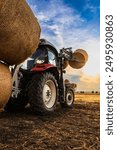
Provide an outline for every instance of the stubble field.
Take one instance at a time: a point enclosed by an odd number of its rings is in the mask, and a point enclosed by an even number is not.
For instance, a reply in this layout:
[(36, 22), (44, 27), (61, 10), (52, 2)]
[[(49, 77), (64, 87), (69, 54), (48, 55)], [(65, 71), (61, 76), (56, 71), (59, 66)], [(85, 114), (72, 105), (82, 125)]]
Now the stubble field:
[(100, 130), (99, 132), (100, 125), (99, 127), (100, 123), (99, 117), (100, 119), (99, 100), (99, 95), (92, 95), (76, 94), (74, 107), (71, 109), (64, 109), (58, 108), (58, 110), (54, 113), (48, 116), (35, 115), (31, 111), (27, 109), (23, 112), (17, 113), (8, 113), (4, 112), (0, 113), (0, 150), (99, 150), (100, 140), (99, 141)]

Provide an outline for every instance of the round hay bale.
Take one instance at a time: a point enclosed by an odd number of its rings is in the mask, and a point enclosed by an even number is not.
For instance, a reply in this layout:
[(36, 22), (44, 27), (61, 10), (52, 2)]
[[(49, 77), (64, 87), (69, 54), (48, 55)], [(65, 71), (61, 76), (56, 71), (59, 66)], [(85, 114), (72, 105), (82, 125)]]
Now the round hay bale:
[(63, 67), (63, 69), (66, 69), (69, 63), (67, 60), (64, 60)]
[(70, 62), (69, 60), (69, 65), (73, 68), (78, 69), (82, 68), (86, 63), (88, 59), (88, 54), (86, 53), (87, 52), (81, 49), (79, 49), (75, 51), (72, 56), (72, 60)]
[(73, 89), (77, 88), (77, 84), (73, 83), (71, 83), (71, 88), (73, 88)]
[(67, 79), (65, 79), (64, 82), (65, 84), (69, 84), (71, 82)]
[(0, 109), (1, 109), (5, 106), (9, 99), (12, 89), (12, 77), (10, 72), (8, 66), (7, 66), (4, 64), (0, 63)]
[[(77, 84), (73, 83), (67, 82), (67, 78), (65, 81), (65, 84), (66, 86), (71, 88), (74, 89), (77, 87)], [(69, 81), (69, 80), (68, 79), (68, 81)]]
[(4, 0), (1, 0), (0, 3), (0, 11), (4, 3)]
[[(74, 53), (77, 53), (80, 54), (84, 56), (83, 58), (86, 60), (81, 60), (87, 62), (88, 59), (88, 55), (87, 52), (84, 50), (83, 49), (77, 49)], [(80, 58), (80, 61), (82, 58)], [(83, 57), (81, 56), (81, 57)], [(80, 56), (79, 56), (80, 57)]]
[(16, 64), (18, 64), (22, 62), (34, 52), (37, 48), (39, 43), (40, 33), (41, 30), (39, 24), (32, 11), (25, 0), (1, 0), (0, 3), (0, 60), (1, 60), (11, 65)]

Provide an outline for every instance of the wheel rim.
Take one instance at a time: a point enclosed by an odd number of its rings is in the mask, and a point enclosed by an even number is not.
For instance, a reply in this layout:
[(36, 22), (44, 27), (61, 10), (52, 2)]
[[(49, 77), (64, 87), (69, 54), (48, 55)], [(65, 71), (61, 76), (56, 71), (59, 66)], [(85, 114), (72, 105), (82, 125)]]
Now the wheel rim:
[(66, 97), (67, 106), (68, 104), (69, 106), (73, 104), (74, 98), (73, 93), (74, 92), (71, 91), (67, 92)]
[(55, 84), (52, 80), (48, 80), (48, 82), (47, 80), (43, 88), (43, 99), (44, 103), (47, 108), (52, 108), (54, 105), (56, 101), (56, 88)]

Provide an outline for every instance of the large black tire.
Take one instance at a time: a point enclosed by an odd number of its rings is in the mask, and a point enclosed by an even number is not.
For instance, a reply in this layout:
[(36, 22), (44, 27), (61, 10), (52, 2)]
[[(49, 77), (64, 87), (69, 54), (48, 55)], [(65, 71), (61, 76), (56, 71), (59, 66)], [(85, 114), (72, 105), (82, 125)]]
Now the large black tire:
[(52, 112), (56, 110), (57, 100), (58, 94), (57, 90), (58, 92), (57, 82), (54, 76), (50, 73), (45, 73), (40, 75), (38, 74), (34, 76), (33, 77), (31, 82), (29, 86), (28, 96), (29, 98), (29, 102), (31, 107), (34, 112), (38, 114), (45, 115)]
[(74, 103), (74, 91), (73, 90), (68, 88), (65, 93), (65, 102), (60, 104), (62, 105), (61, 106), (64, 108), (72, 108)]
[(25, 109), (25, 105), (26, 106), (28, 102), (27, 98), (22, 95), (19, 95), (18, 98), (13, 98), (11, 97), (8, 102), (4, 108), (5, 111), (10, 112), (19, 112)]

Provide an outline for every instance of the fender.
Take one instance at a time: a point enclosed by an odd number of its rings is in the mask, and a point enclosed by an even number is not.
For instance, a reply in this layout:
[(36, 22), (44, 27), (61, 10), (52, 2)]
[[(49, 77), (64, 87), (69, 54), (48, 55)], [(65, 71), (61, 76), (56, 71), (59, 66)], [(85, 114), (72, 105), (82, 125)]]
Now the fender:
[(34, 66), (31, 70), (31, 72), (41, 72), (51, 68), (56, 68), (54, 65), (50, 64), (36, 64), (35, 67)]

